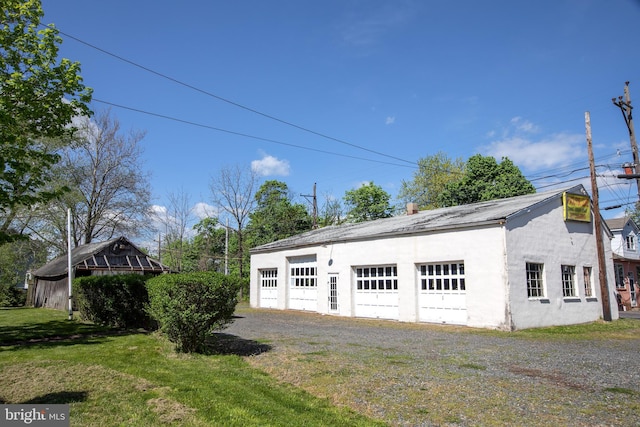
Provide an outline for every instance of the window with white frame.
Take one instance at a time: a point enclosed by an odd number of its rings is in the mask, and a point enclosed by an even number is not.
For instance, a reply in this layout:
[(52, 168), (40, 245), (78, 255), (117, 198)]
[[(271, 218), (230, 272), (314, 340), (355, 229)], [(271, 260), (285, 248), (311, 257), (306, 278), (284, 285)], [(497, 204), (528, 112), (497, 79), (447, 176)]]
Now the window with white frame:
[(291, 285), (294, 287), (317, 287), (317, 278), (316, 267), (291, 267), (291, 272), (290, 276), (291, 280)]
[(356, 267), (355, 269), (356, 283), (356, 289), (359, 291), (385, 291), (389, 290), (391, 291), (398, 290), (397, 270), (397, 266), (393, 265), (388, 265), (386, 266)]
[(543, 298), (545, 295), (543, 275), (544, 271), (544, 264), (526, 262), (526, 270), (527, 292), (529, 298)]
[(592, 271), (592, 267), (588, 266), (584, 266), (583, 269), (583, 273), (584, 287), (585, 297), (590, 298), (594, 296), (593, 288)]
[(447, 263), (439, 263), (420, 265), (419, 268), (420, 274), (421, 290), (430, 291), (445, 291), (458, 292), (466, 290), (465, 271), (464, 262), (451, 262)]
[(562, 275), (562, 281), (563, 297), (576, 297), (575, 276), (575, 266), (569, 265), (561, 265)]
[(278, 271), (276, 267), (272, 269), (260, 269), (260, 284), (262, 288), (273, 288), (277, 287), (277, 275)]
[(635, 235), (631, 234), (627, 236), (626, 237), (626, 248), (629, 250), (635, 251), (636, 247), (635, 239)]

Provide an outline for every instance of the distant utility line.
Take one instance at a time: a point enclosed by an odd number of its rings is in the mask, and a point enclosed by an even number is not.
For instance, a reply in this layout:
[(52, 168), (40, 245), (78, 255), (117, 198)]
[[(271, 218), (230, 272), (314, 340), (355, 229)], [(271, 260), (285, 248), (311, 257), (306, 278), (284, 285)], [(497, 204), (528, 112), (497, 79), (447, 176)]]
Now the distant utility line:
[[(252, 108), (222, 97), (154, 70), (94, 45), (62, 31), (56, 28), (59, 33), (78, 42), (128, 64), (180, 85), (201, 93), (234, 106), (269, 119), (317, 136), (375, 154), (413, 165), (417, 165), (415, 161), (410, 161), (374, 150), (333, 137), (310, 129), (262, 112)], [(41, 27), (52, 28), (46, 25), (40, 24)]]
[(229, 130), (182, 119), (177, 118), (170, 116), (134, 108), (95, 98), (92, 100), (103, 104), (136, 112), (189, 125), (234, 135), (263, 141), (286, 146), (337, 156), (389, 165), (416, 169), (417, 165), (400, 164), (371, 159), (337, 153), (298, 145), (248, 134)]

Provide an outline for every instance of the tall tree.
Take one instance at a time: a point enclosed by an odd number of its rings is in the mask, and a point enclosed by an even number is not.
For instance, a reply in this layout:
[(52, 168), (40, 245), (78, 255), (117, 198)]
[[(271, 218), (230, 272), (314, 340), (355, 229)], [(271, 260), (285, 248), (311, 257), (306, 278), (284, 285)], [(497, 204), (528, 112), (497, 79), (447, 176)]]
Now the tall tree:
[(178, 271), (183, 271), (183, 257), (185, 250), (185, 246), (188, 242), (187, 235), (189, 225), (193, 220), (193, 209), (191, 203), (191, 198), (186, 189), (182, 188), (176, 192), (172, 192), (168, 194), (168, 205), (163, 215), (158, 218), (164, 229), (163, 249), (162, 258), (167, 265)]
[(418, 164), (418, 170), (414, 172), (413, 177), (411, 181), (402, 181), (401, 187), (397, 198), (405, 205), (408, 203), (417, 203), (420, 209), (433, 209), (443, 207), (438, 199), (448, 183), (459, 180), (462, 176), (465, 166), (465, 162), (461, 159), (452, 160), (444, 152), (439, 152), (434, 155), (419, 159)]
[(185, 270), (194, 271), (213, 271), (224, 272), (225, 258), (226, 253), (225, 249), (227, 241), (227, 232), (225, 228), (219, 224), (218, 219), (213, 217), (209, 217), (203, 219), (193, 226), (196, 233), (189, 246), (186, 257), (189, 264)]
[(255, 199), (254, 197), (258, 181), (257, 173), (252, 169), (236, 167), (225, 167), (212, 179), (210, 187), (212, 194), (212, 199), (219, 209), (234, 221), (230, 226), (233, 230), (236, 238), (237, 244), (235, 248), (233, 258), (237, 264), (240, 277), (244, 277), (245, 273), (245, 269), (246, 257), (248, 253), (245, 240), (245, 228), (249, 219), (249, 215), (255, 207)]
[(107, 240), (119, 234), (131, 236), (138, 236), (149, 228), (150, 198), (150, 188), (149, 175), (141, 169), (142, 159), (142, 151), (140, 142), (145, 133), (135, 131), (125, 134), (121, 131), (118, 119), (112, 118), (108, 110), (97, 115), (94, 120), (84, 119), (80, 120), (78, 133), (73, 145), (66, 147), (62, 150), (60, 162), (56, 165), (55, 170), (58, 180), (65, 183), (71, 190), (46, 206), (42, 206), (37, 210), (43, 213), (36, 222), (31, 222), (30, 229), (44, 240), (56, 245), (66, 244), (66, 224), (65, 219), (67, 208), (71, 208), (73, 223), (72, 244), (75, 246), (90, 243), (95, 240)]
[(294, 203), (290, 192), (286, 183), (275, 180), (269, 180), (262, 184), (255, 196), (257, 208), (250, 214), (250, 221), (247, 230), (251, 238), (250, 242), (252, 246), (268, 243), (313, 229), (313, 221), (304, 204)]
[(390, 204), (390, 200), (391, 196), (379, 186), (371, 182), (356, 189), (346, 191), (344, 200), (348, 210), (347, 219), (353, 222), (360, 222), (390, 217), (393, 215), (393, 208)]
[(6, 243), (0, 246), (0, 306), (10, 305), (12, 297), (15, 292), (15, 287), (24, 283), (27, 271), (35, 267), (39, 267), (45, 263), (48, 255), (46, 246), (41, 241), (33, 239), (21, 239), (16, 241)]
[(318, 221), (319, 226), (323, 227), (333, 225), (339, 225), (345, 221), (344, 209), (340, 200), (329, 194), (325, 194), (323, 203), (320, 210)]
[(39, 0), (3, 0), (0, 5), (0, 121), (0, 242), (11, 240), (10, 228), (20, 210), (51, 200), (62, 192), (63, 188), (52, 188), (49, 184), (52, 179), (50, 171), (59, 158), (55, 151), (56, 147), (46, 140), (61, 140), (75, 131), (71, 125), (73, 116), (88, 116), (90, 111), (87, 105), (91, 98), (91, 90), (83, 85), (80, 75), (80, 63), (58, 58), (58, 46), (62, 41), (53, 25), (38, 31), (44, 13)]
[(535, 193), (536, 189), (523, 175), (519, 168), (514, 163), (504, 156), (499, 164), (493, 156), (483, 156), (478, 154), (468, 158), (463, 176), (458, 180), (447, 184), (438, 201), (445, 206), (452, 206), (503, 198)]

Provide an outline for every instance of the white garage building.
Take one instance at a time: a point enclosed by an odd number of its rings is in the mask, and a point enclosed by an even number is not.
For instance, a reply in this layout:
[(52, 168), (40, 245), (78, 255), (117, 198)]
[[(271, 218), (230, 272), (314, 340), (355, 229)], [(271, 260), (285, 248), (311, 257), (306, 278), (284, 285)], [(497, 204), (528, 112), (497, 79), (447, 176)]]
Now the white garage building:
[[(254, 248), (251, 252), (251, 307), (301, 310), (345, 316), (391, 319), (402, 321), (443, 323), (509, 330), (590, 322), (602, 317), (603, 311), (600, 289), (596, 243), (589, 199), (583, 187), (579, 186), (563, 191), (555, 191), (416, 213), (368, 222), (322, 228)], [(608, 283), (613, 283), (610, 235), (605, 225), (604, 234)], [(611, 312), (614, 319), (618, 317), (612, 286), (609, 286)], [(582, 207), (571, 208), (576, 202)]]

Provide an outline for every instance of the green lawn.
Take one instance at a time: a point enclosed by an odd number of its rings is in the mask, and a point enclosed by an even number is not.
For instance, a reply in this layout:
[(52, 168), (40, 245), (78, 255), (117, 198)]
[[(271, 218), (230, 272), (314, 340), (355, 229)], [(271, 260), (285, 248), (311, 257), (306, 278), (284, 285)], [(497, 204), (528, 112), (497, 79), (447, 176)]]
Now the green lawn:
[(261, 371), (251, 367), (237, 354), (197, 355), (174, 354), (172, 345), (158, 335), (135, 332), (112, 334), (108, 330), (75, 320), (69, 321), (65, 312), (45, 309), (21, 308), (17, 309), (0, 309), (0, 403), (70, 403), (71, 426), (154, 426), (158, 425), (217, 426), (368, 426), (385, 424), (361, 416), (348, 409), (336, 407), (301, 390), (279, 383)]

